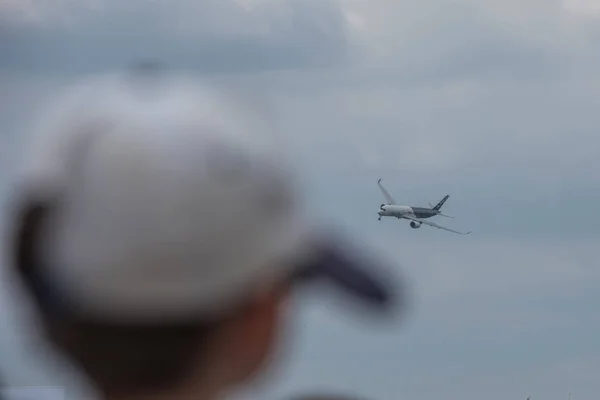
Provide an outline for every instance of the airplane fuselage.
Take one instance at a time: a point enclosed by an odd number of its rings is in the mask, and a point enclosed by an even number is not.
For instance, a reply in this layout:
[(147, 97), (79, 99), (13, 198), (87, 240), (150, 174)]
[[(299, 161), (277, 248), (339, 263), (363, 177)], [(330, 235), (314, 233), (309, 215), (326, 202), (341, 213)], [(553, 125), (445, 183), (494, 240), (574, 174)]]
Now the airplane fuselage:
[(439, 214), (439, 211), (434, 210), (429, 208), (421, 207), (411, 207), (415, 216), (420, 219), (424, 219), (429, 218), (435, 216)]
[(379, 210), (378, 215), (384, 217), (392, 217), (401, 218), (405, 214), (412, 215), (420, 219), (424, 219), (432, 217), (439, 214), (439, 212), (435, 210), (429, 208), (421, 207), (416, 207), (396, 205), (383, 205), (381, 209)]

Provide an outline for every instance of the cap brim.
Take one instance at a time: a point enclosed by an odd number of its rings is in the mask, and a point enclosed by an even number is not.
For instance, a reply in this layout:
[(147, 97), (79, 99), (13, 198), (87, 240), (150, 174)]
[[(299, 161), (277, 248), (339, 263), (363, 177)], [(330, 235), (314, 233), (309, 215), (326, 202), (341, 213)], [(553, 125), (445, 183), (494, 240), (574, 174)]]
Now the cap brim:
[(308, 282), (320, 279), (325, 279), (355, 299), (360, 301), (366, 305), (384, 311), (393, 309), (399, 305), (399, 299), (402, 295), (401, 289), (398, 285), (400, 282), (392, 277), (393, 270), (380, 259), (361, 247), (350, 243), (344, 243), (333, 236), (329, 238), (316, 240), (311, 245), (311, 256), (295, 269), (294, 280), (300, 282)]

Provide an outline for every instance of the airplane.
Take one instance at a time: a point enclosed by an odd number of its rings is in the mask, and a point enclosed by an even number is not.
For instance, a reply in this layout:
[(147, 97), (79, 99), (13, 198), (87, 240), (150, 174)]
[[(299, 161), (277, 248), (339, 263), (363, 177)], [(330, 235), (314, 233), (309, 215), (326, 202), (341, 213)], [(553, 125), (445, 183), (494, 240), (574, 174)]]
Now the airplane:
[(434, 206), (430, 204), (430, 208), (422, 207), (415, 207), (398, 205), (388, 191), (382, 186), (380, 178), (377, 183), (387, 202), (388, 203), (382, 203), (378, 212), (379, 220), (383, 217), (395, 217), (399, 219), (406, 219), (410, 221), (411, 228), (415, 229), (419, 228), (422, 224), (428, 225), (436, 228), (463, 235), (467, 235), (471, 233), (471, 231), (465, 232), (461, 232), (447, 228), (426, 220), (428, 218), (438, 215), (450, 218), (454, 217), (441, 213), (440, 209), (448, 199), (449, 195), (444, 196), (442, 200)]

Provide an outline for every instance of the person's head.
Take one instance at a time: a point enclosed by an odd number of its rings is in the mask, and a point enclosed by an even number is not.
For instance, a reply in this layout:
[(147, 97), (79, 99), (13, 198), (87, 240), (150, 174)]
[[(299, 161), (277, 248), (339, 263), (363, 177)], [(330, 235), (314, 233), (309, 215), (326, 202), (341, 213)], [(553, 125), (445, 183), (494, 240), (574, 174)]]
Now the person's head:
[(346, 248), (334, 245), (334, 238), (314, 229), (298, 201), (295, 184), (274, 148), (251, 116), (218, 90), (165, 76), (152, 76), (142, 86), (120, 75), (94, 80), (76, 92), (45, 125), (19, 183), (12, 205), (11, 248), (14, 269), (40, 314), (45, 333), (51, 344), (88, 375), (95, 386), (109, 398), (164, 393), (167, 397), (212, 395), (250, 380), (263, 366), (275, 341), (288, 294), (297, 282), (323, 277), (374, 304), (388, 305), (388, 288), (364, 271), (378, 266), (345, 253)]

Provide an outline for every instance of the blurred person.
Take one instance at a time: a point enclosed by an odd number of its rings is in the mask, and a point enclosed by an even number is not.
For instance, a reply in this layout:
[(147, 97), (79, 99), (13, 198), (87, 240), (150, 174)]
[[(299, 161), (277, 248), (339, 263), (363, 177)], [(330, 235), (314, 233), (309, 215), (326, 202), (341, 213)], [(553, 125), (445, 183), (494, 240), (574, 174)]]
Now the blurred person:
[(147, 77), (112, 74), (85, 82), (57, 105), (39, 127), (10, 203), (10, 267), (33, 305), (46, 341), (87, 377), (102, 399), (219, 399), (259, 377), (278, 338), (287, 300), (298, 282), (328, 281), (381, 311), (392, 310), (399, 300), (383, 265), (376, 258), (367, 258), (366, 251), (319, 227), (302, 207), (298, 186), (280, 151), (253, 113), (217, 89), (154, 71)]

